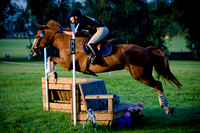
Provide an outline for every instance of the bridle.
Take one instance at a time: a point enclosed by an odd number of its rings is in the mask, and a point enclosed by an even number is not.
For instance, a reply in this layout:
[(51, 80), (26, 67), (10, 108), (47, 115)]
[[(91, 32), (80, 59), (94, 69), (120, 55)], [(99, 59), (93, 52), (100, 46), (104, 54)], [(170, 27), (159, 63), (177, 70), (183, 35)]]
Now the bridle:
[[(45, 36), (44, 32), (43, 30), (41, 34), (40, 32), (38, 43), (37, 41), (37, 44), (35, 44), (31, 45), (37, 47), (34, 49), (38, 52), (41, 51), (42, 48), (40, 47), (38, 47), (43, 37)], [(52, 40), (56, 33), (58, 33), (58, 30), (57, 30), (48, 41), (44, 46), (44, 47)]]

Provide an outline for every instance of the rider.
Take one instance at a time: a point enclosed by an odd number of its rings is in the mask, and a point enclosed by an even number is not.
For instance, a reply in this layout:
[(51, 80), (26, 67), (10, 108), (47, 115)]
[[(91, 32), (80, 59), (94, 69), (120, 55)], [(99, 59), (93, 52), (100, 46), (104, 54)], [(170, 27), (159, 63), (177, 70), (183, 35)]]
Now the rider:
[[(73, 23), (77, 23), (77, 25), (75, 29), (75, 33), (78, 33), (82, 31), (82, 30), (86, 30), (90, 32), (89, 33), (93, 35), (89, 41), (87, 45), (90, 49), (94, 57), (93, 64), (96, 64), (100, 57), (100, 53), (98, 51), (96, 46), (98, 42), (99, 42), (103, 39), (108, 35), (109, 31), (105, 24), (100, 21), (94, 19), (88, 16), (83, 16), (80, 11), (79, 9), (74, 9), (70, 12), (69, 17), (71, 22)], [(72, 35), (73, 33), (70, 31), (62, 31), (62, 28), (61, 31), (62, 32), (68, 35)]]

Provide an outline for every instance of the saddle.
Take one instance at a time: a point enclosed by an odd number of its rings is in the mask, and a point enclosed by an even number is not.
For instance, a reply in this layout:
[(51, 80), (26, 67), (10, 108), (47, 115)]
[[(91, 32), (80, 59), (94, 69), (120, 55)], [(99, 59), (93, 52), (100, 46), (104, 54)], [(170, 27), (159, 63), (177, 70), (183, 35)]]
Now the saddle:
[[(105, 57), (110, 55), (111, 54), (114, 43), (113, 42), (115, 39), (114, 38), (109, 40), (104, 40), (100, 42), (96, 45), (98, 50), (99, 50), (99, 56), (101, 57)], [(89, 69), (90, 65), (90, 64), (92, 61), (92, 56), (91, 51), (87, 46), (88, 43), (91, 38), (90, 37), (86, 39), (83, 44), (83, 50), (88, 56), (86, 67), (86, 70), (82, 73), (87, 74), (89, 74), (95, 76), (97, 76), (94, 72)], [(97, 64), (100, 65), (102, 64)]]
[[(105, 57), (111, 54), (112, 50), (112, 48), (114, 44), (113, 41), (114, 43), (115, 38), (107, 40), (104, 40), (100, 42), (96, 45), (98, 50), (99, 50), (100, 56), (101, 57)], [(87, 46), (88, 43), (91, 38), (90, 37), (86, 39), (83, 44), (83, 48), (84, 52), (88, 55), (91, 53), (89, 48)]]

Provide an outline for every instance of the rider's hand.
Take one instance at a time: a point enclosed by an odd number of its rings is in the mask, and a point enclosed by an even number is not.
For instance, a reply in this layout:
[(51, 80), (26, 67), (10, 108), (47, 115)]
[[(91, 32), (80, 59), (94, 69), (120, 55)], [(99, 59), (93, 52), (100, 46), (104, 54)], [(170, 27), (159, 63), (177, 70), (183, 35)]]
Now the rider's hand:
[(61, 28), (60, 29), (59, 27), (58, 32), (62, 32), (61, 33), (64, 31), (66, 31)]

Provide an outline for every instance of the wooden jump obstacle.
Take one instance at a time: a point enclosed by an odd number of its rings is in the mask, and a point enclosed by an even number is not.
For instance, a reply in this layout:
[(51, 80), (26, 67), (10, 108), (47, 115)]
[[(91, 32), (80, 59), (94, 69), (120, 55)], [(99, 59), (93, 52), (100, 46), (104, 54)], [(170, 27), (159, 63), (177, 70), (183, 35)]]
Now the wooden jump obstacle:
[[(113, 102), (114, 97), (112, 94), (108, 94), (106, 88), (104, 81), (102, 80), (95, 79), (77, 78), (76, 81), (76, 106), (77, 122), (83, 124), (84, 124), (87, 118), (87, 110), (91, 108), (94, 112), (96, 118), (97, 124), (101, 124), (112, 125), (116, 123), (119, 119), (123, 117), (124, 112), (132, 105), (127, 104), (129, 103), (120, 102), (118, 106), (114, 106), (114, 100)], [(59, 111), (68, 112), (72, 114), (71, 116), (71, 120), (72, 126), (74, 122), (73, 111), (72, 92), (73, 84), (73, 79), (71, 78), (58, 78), (57, 83), (56, 85), (51, 79), (46, 79), (48, 80), (49, 98), (49, 110), (52, 111)], [(46, 110), (46, 91), (45, 78), (42, 78), (43, 101), (43, 109)], [(102, 101), (104, 101), (108, 105), (105, 107), (102, 106)]]

